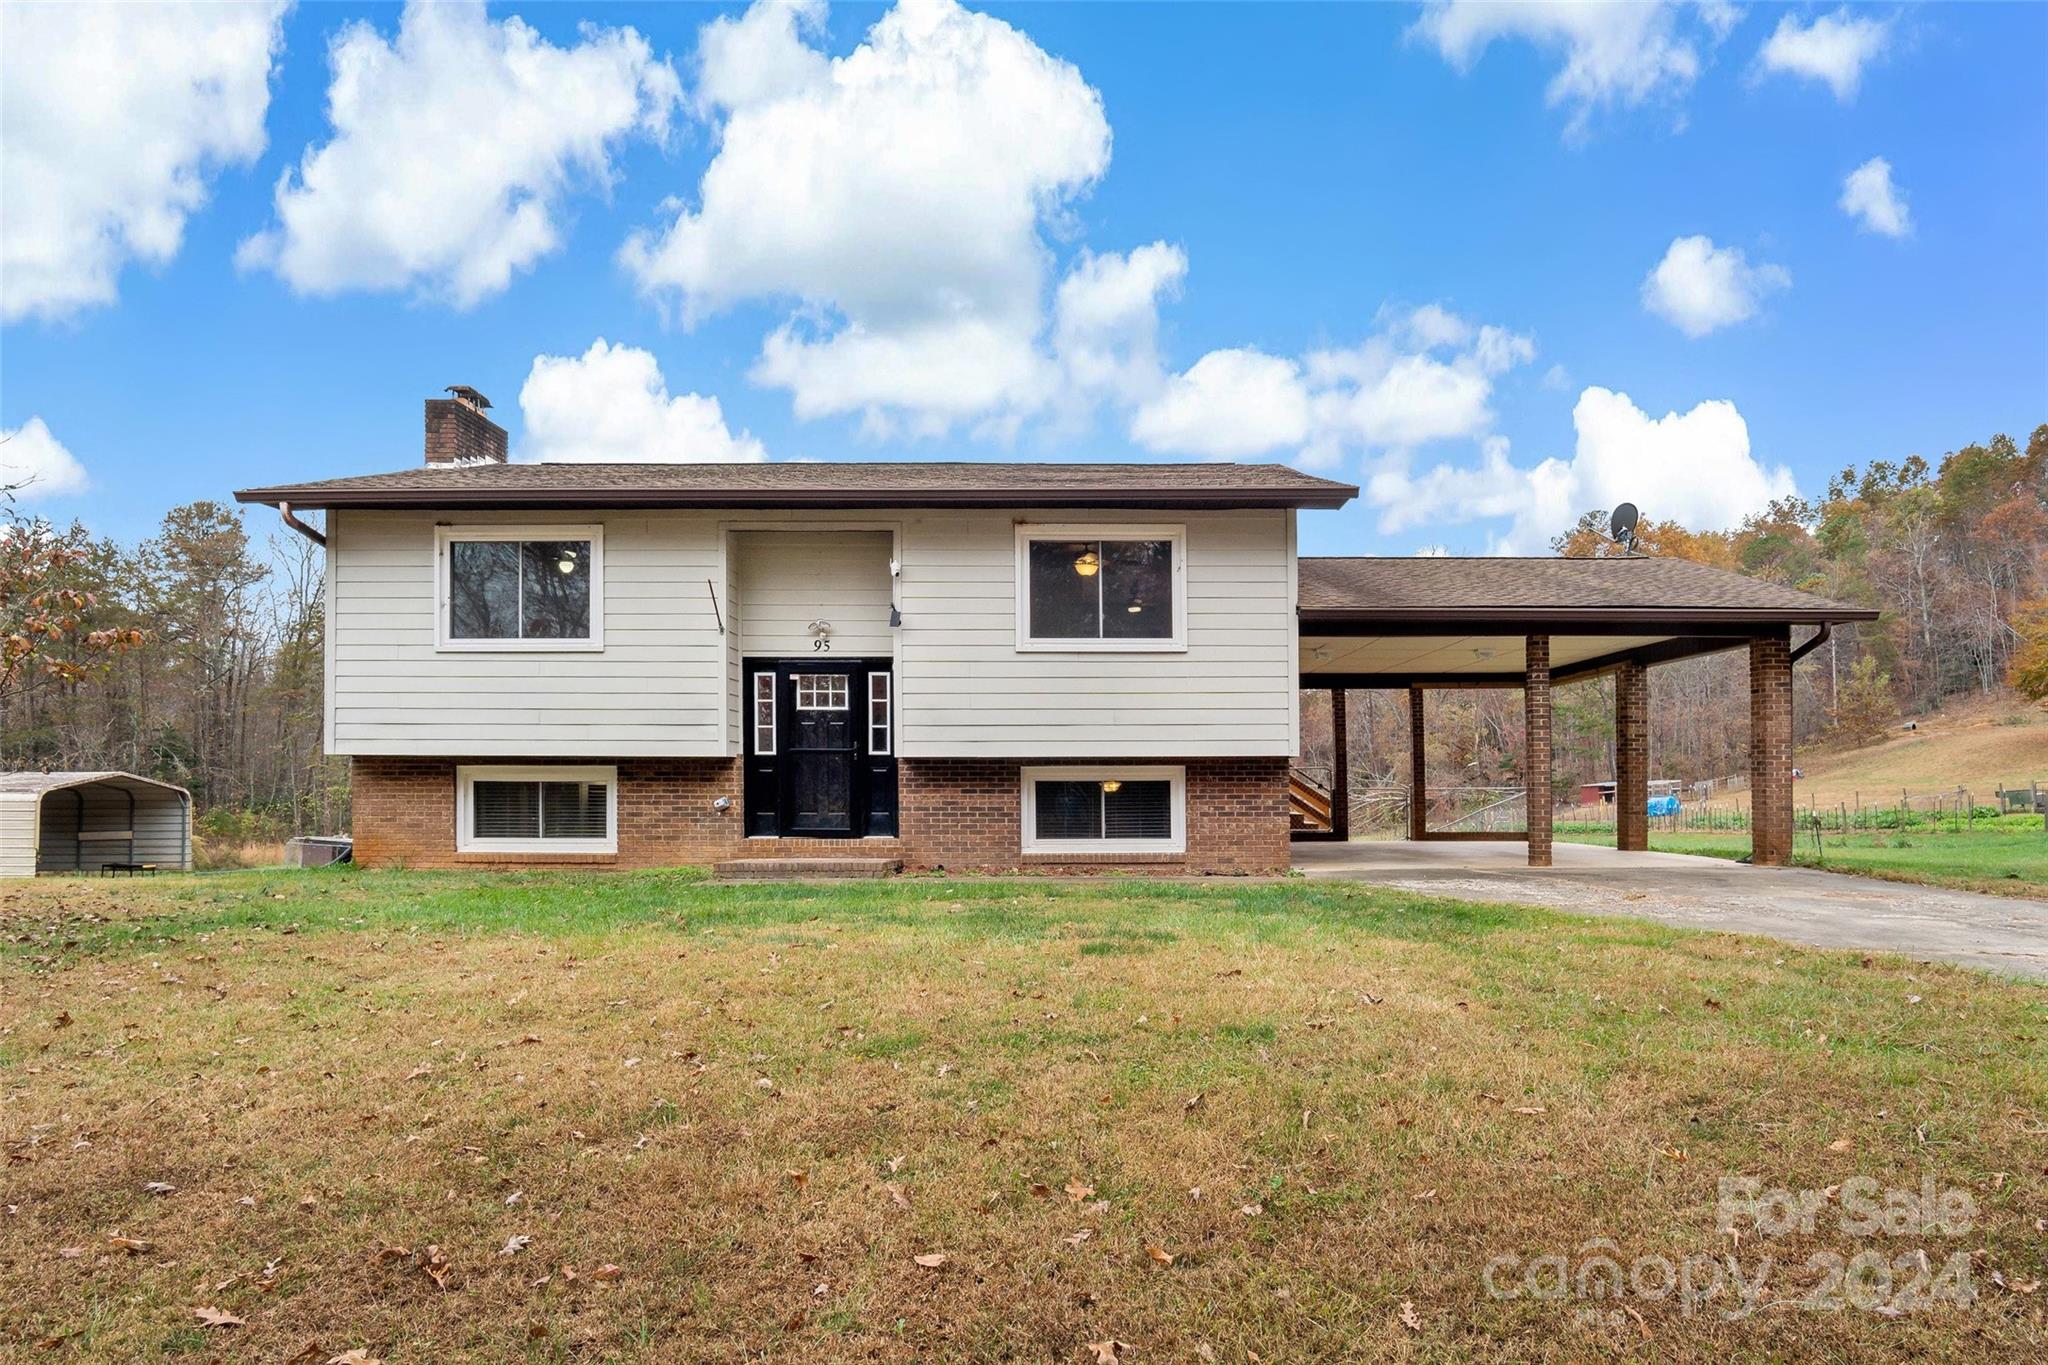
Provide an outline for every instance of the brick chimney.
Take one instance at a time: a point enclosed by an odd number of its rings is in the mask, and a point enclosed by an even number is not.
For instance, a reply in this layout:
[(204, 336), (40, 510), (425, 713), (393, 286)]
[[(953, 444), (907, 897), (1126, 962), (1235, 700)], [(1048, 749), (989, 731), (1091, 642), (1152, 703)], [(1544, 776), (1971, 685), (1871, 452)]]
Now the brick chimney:
[(444, 390), (453, 397), (425, 400), (425, 463), (432, 467), (479, 461), (507, 462), (507, 432), (484, 414), (491, 402), (477, 390), (465, 385), (453, 385)]

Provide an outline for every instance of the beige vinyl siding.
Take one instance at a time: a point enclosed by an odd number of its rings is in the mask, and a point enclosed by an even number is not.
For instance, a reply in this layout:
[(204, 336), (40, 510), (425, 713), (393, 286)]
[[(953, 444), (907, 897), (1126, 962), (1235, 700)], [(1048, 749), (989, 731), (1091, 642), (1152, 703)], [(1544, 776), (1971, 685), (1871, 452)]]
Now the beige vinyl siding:
[[(1292, 754), (1294, 747), (1295, 682), (1291, 513), (1279, 511), (1168, 514), (1034, 510), (909, 515), (904, 522), (900, 592), (904, 621), (898, 651), (899, 753), (906, 757), (976, 756), (1056, 759)], [(1184, 526), (1186, 534), (1185, 650), (1156, 652), (1017, 650), (1016, 527), (1020, 523)]]
[(893, 536), (882, 531), (754, 531), (734, 533), (740, 567), (738, 594), (745, 606), (744, 651), (747, 656), (795, 656), (816, 653), (810, 623), (818, 619), (830, 622), (829, 653), (840, 657), (888, 657), (895, 652), (895, 632), (888, 624), (892, 595), (889, 564), (893, 551)]
[(25, 878), (35, 876), (37, 864), (36, 816), (38, 796), (32, 793), (0, 793), (0, 878)]
[[(332, 753), (547, 757), (715, 756), (740, 752), (745, 713), (739, 680), (740, 653), (809, 654), (811, 619), (832, 620), (834, 655), (896, 657), (897, 752), (906, 757), (1010, 757), (1042, 760), (1292, 754), (1296, 745), (1292, 514), (1283, 510), (1183, 513), (917, 509), (897, 512), (347, 513), (334, 518), (330, 544)], [(435, 651), (434, 524), (604, 524), (604, 650), (567, 653)], [(1186, 649), (1162, 652), (1017, 650), (1016, 529), (1019, 522), (1183, 526), (1186, 534)], [(902, 563), (893, 593), (904, 614), (901, 629), (887, 629), (892, 549)], [(719, 587), (727, 634), (721, 638), (706, 580)], [(771, 533), (799, 531), (793, 551)]]
[[(702, 514), (651, 512), (589, 514), (351, 511), (336, 518), (330, 536), (333, 719), (328, 748), (338, 754), (568, 757), (602, 755), (714, 756), (725, 752), (726, 653), (711, 595), (725, 574), (716, 521)], [(587, 652), (436, 650), (435, 523), (457, 525), (603, 525), (604, 649)]]
[(732, 754), (742, 753), (742, 728), (747, 712), (744, 696), (744, 606), (740, 585), (740, 565), (736, 534), (721, 531), (720, 539), (724, 555), (724, 589), (720, 605), (723, 613), (726, 705), (722, 751)]

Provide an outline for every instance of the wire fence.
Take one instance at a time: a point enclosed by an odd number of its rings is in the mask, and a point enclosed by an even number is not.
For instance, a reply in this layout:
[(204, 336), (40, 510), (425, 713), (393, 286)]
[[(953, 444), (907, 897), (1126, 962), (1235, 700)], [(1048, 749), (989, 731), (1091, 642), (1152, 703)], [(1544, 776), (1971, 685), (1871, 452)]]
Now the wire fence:
[[(2015, 816), (2048, 816), (2048, 778), (2006, 783), (1986, 792), (1964, 787), (1932, 792), (1854, 793), (1846, 800), (1795, 803), (1794, 822), (1797, 830), (1832, 834), (1896, 832), (1970, 831), (1980, 828), (2012, 828)], [(1435, 833), (1513, 833), (1527, 831), (1527, 808), (1524, 790), (1517, 786), (1444, 785), (1426, 787), (1426, 828)], [(1751, 827), (1747, 801), (1733, 799), (1730, 792), (1743, 791), (1747, 783), (1726, 781), (1683, 785), (1675, 813), (1648, 816), (1649, 830), (1664, 833), (1747, 833)], [(1409, 823), (1410, 792), (1405, 784), (1354, 783), (1350, 793), (1350, 827), (1355, 835), (1405, 832)], [(1610, 801), (1596, 804), (1561, 804), (1552, 812), (1555, 829), (1580, 833), (1612, 832), (1615, 812)]]

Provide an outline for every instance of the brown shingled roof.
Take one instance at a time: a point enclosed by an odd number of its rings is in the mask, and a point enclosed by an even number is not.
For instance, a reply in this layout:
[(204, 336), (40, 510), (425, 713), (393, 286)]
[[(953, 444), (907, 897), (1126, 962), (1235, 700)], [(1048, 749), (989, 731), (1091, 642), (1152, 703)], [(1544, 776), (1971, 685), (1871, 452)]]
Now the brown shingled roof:
[(1680, 560), (1645, 557), (1599, 558), (1302, 557), (1299, 562), (1299, 607), (1304, 620), (1349, 621), (1594, 621), (1607, 622), (1734, 619), (1779, 623), (1814, 623), (1877, 619), (1877, 613), (1736, 573)]
[(552, 463), (443, 466), (238, 491), (242, 503), (289, 503), (304, 508), (662, 507), (919, 506), (1284, 507), (1337, 508), (1357, 495), (1358, 488), (1274, 464), (1200, 463), (787, 462), (738, 464)]

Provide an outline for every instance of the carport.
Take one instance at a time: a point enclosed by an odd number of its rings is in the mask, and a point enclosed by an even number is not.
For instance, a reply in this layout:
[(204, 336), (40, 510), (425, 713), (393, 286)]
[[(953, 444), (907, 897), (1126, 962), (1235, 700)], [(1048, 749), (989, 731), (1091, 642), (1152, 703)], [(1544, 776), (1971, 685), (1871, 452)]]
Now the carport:
[[(1528, 866), (1549, 867), (1552, 860), (1552, 688), (1605, 673), (1615, 675), (1616, 845), (1625, 852), (1647, 849), (1649, 670), (1658, 664), (1729, 650), (1747, 651), (1750, 683), (1749, 772), (1753, 863), (1782, 865), (1792, 849), (1792, 666), (1842, 623), (1876, 620), (1878, 613), (1719, 569), (1680, 560), (1628, 556), (1608, 558), (1300, 558), (1298, 603), (1300, 687), (1329, 692), (1335, 753), (1327, 829), (1296, 837), (1350, 838), (1345, 692), (1355, 689), (1402, 689), (1410, 696), (1409, 840), (1488, 838), (1526, 840)], [(1476, 687), (1520, 688), (1524, 696), (1526, 832), (1481, 834), (1429, 830), (1423, 764), (1429, 690)]]
[(114, 771), (0, 772), (0, 878), (35, 876), (39, 874), (146, 870), (185, 871), (191, 868), (191, 799), (186, 789), (129, 773)]

